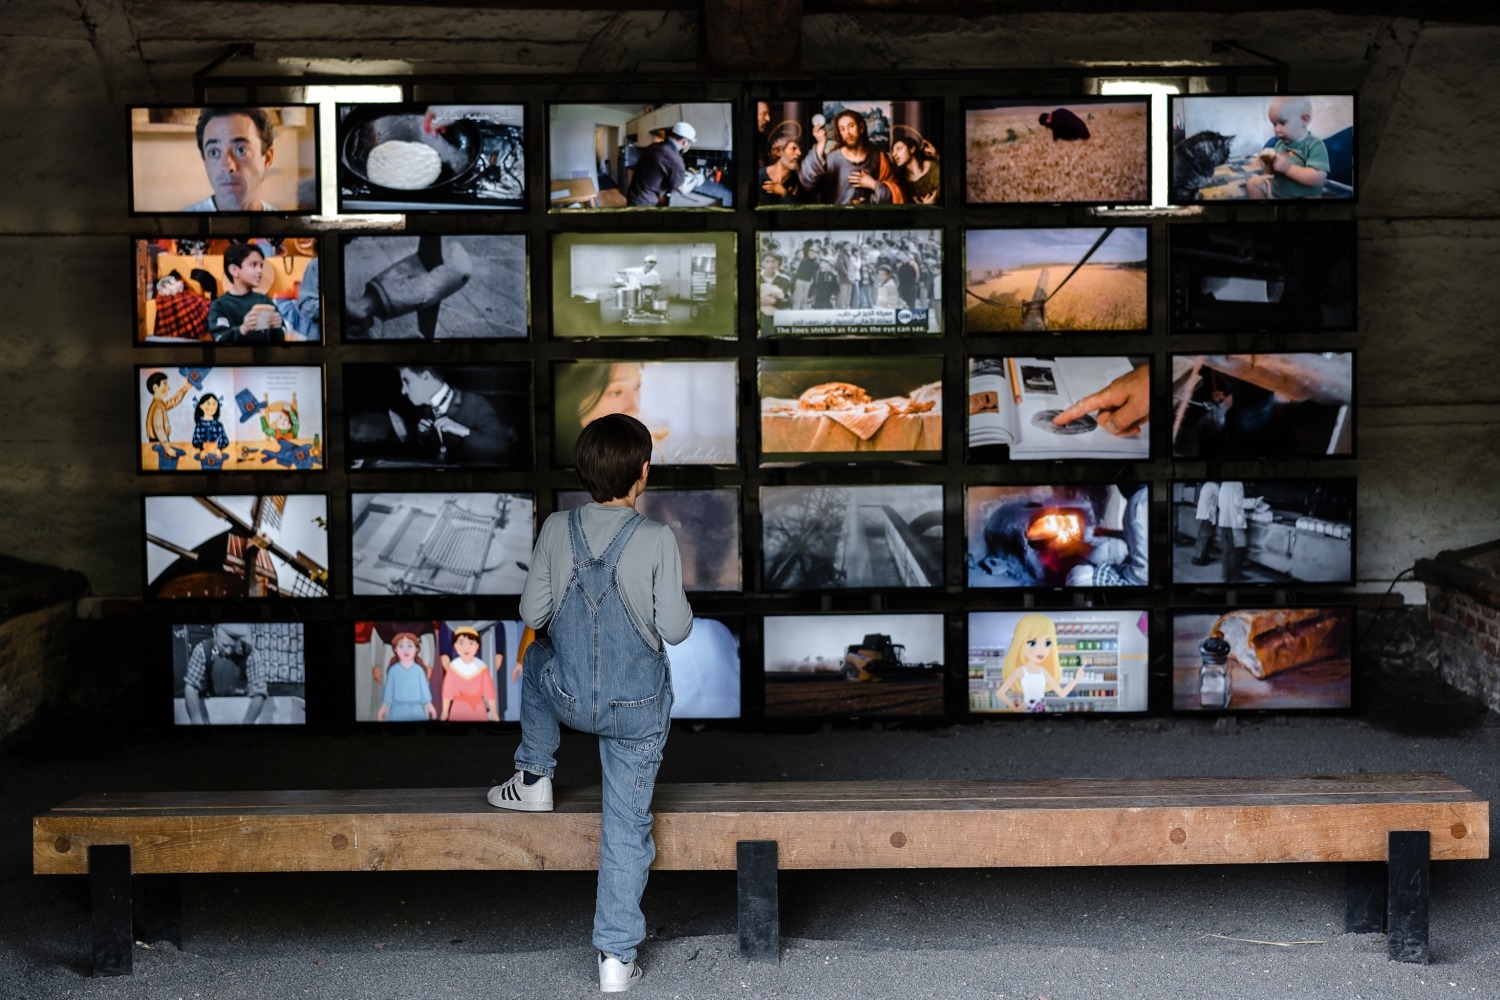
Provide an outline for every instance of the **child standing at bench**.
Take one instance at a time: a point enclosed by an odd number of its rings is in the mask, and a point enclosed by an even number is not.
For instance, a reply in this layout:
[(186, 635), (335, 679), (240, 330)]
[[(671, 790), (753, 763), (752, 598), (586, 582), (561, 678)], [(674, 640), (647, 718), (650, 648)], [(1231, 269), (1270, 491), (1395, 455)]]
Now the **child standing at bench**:
[(541, 529), (521, 598), (521, 616), (529, 627), (548, 630), (527, 649), (522, 680), (522, 741), (514, 757), (518, 773), (487, 795), (494, 807), (527, 811), (550, 811), (560, 725), (598, 734), (603, 778), (603, 812), (593, 944), (598, 951), (600, 989), (605, 992), (624, 992), (644, 975), (634, 957), (647, 929), (640, 902), (653, 856), (651, 798), (669, 728), (672, 694), (665, 643), (681, 643), (692, 630), (692, 612), (683, 590), (679, 549), (670, 528), (636, 513), (635, 504), (646, 485), (652, 448), (651, 432), (637, 419), (618, 413), (599, 417), (583, 428), (574, 451), (578, 474), (594, 503), (550, 516)]

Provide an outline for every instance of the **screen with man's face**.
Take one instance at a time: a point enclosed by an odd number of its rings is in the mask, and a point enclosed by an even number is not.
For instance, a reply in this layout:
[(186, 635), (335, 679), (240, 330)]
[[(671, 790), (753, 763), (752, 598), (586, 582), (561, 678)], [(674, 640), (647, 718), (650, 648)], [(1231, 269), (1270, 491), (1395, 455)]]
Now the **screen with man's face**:
[(319, 185), (317, 107), (310, 105), (240, 106), (131, 106), (131, 210), (133, 214), (212, 214), (227, 215), (308, 213), (317, 212)]

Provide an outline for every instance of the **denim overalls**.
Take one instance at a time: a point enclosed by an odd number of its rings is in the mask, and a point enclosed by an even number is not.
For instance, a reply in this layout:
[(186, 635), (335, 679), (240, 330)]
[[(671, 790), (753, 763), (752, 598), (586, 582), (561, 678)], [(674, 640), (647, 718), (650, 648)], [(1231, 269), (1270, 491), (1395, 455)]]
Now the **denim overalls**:
[(654, 649), (629, 615), (618, 585), (615, 572), (623, 549), (645, 518), (636, 513), (622, 527), (597, 559), (589, 551), (578, 508), (568, 514), (573, 566), (560, 606), (548, 625), (548, 637), (537, 637), (524, 659), (521, 714), (522, 740), (514, 759), (517, 768), (552, 777), (556, 766), (554, 753), (560, 741), (559, 724), (599, 735), (603, 783), (601, 847), (593, 942), (597, 949), (630, 962), (647, 931), (640, 900), (655, 853), (652, 828), (651, 799), (668, 732), (672, 696), (667, 654)]

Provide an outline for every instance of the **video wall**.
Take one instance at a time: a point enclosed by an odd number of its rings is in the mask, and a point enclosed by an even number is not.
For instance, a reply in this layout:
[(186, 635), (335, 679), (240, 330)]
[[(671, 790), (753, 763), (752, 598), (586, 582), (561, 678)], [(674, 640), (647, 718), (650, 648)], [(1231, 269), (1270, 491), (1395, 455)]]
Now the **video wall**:
[[(171, 720), (180, 725), (434, 726), (515, 724), (530, 630), (517, 605), (544, 518), (588, 502), (572, 466), (578, 432), (604, 413), (636, 415), (653, 436), (652, 480), (637, 509), (674, 528), (695, 620), (691, 636), (670, 652), (677, 718), (772, 726), (831, 720), (935, 720), (1002, 715), (1348, 709), (1352, 703), (1356, 482), (1337, 462), (1355, 455), (1356, 226), (1352, 95), (1186, 95), (1158, 116), (1141, 96), (869, 98), (870, 90), (832, 88), (819, 99), (775, 100), (746, 83), (734, 99), (559, 102), (522, 93), (503, 103), (305, 105), (130, 108), (131, 210), (157, 233), (131, 238), (137, 443), (132, 461), (142, 483), (142, 614), (171, 670)], [(1168, 141), (1167, 202), (1193, 211), (1150, 213), (1152, 143)], [(401, 214), (389, 227), (309, 225), (317, 211)], [(320, 205), (319, 134), (334, 137), (334, 204)]]

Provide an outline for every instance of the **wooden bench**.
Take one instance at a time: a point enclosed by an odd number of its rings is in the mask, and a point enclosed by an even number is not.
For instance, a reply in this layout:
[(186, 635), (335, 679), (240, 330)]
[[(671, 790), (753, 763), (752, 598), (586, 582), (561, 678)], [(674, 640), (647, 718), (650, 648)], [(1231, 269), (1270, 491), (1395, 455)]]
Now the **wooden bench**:
[[(655, 795), (656, 870), (737, 870), (740, 946), (747, 959), (779, 960), (777, 869), (948, 868), (1343, 862), (1347, 864), (1346, 927), (1351, 932), (1387, 931), (1391, 959), (1425, 963), (1428, 955), (1428, 861), (1488, 858), (1488, 803), (1443, 774), (1353, 774), (1301, 777), (1066, 779), (999, 782), (805, 782), (661, 785)], [(79, 797), (34, 819), (34, 872), (90, 876), (96, 975), (131, 972), (133, 875), (140, 879), (142, 940), (181, 942), (180, 874), (280, 871), (588, 870), (598, 866), (599, 788), (563, 788), (552, 813), (510, 813), (488, 807), (481, 789), (438, 789), (96, 794)]]

